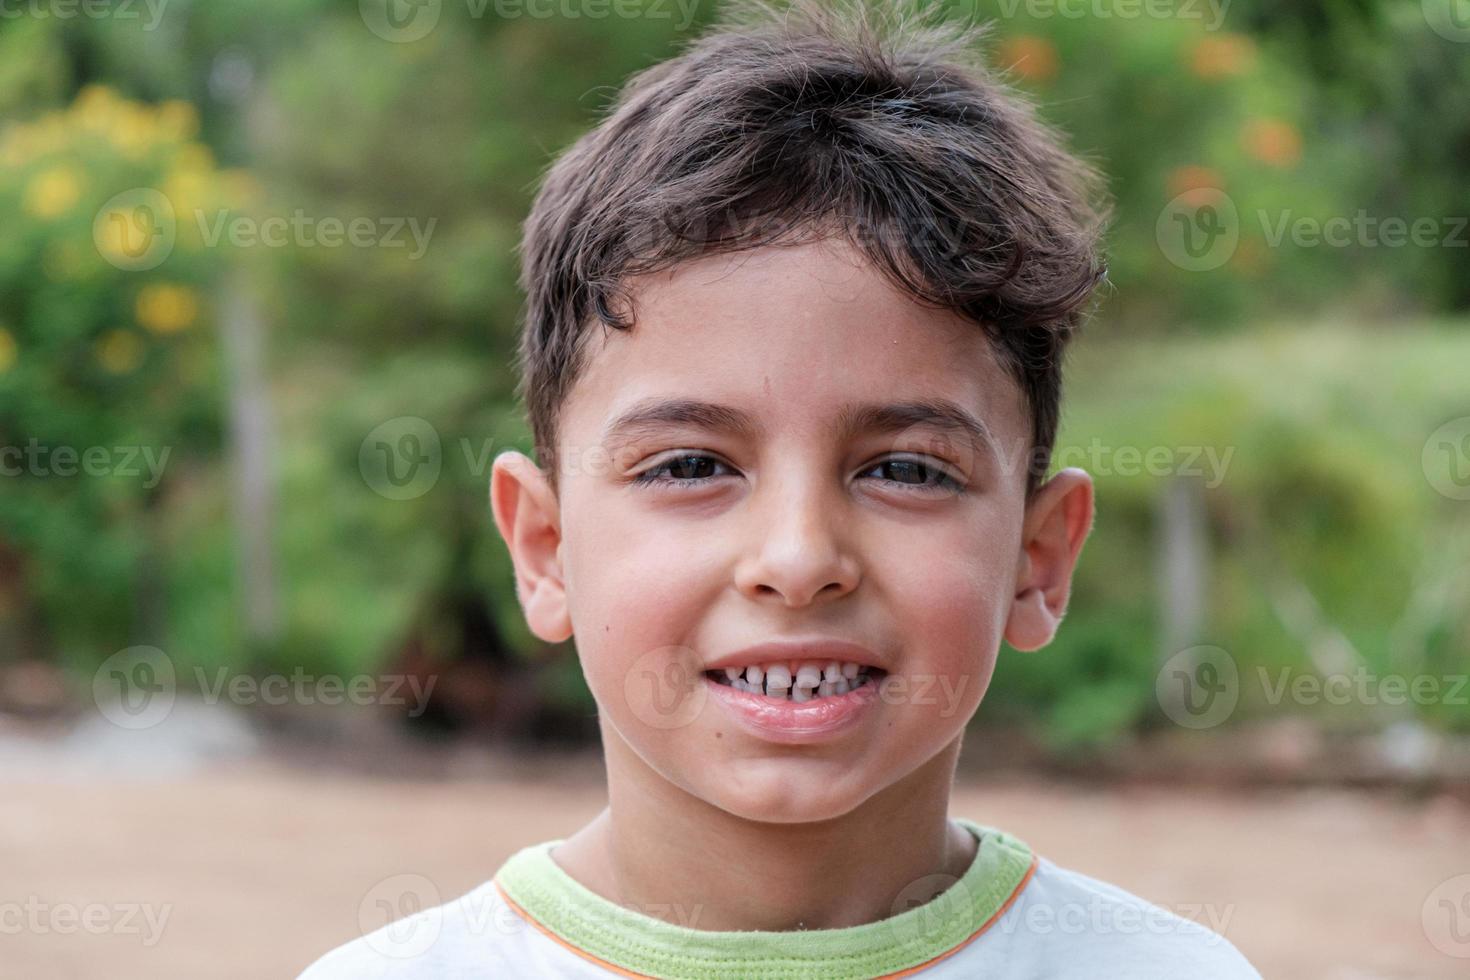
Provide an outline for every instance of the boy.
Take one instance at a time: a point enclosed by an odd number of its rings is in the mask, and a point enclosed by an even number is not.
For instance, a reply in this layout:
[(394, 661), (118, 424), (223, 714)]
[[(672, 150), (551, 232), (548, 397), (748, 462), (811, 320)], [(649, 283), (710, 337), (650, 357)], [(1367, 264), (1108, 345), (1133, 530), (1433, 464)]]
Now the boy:
[(634, 77), (607, 118), (552, 166), (524, 230), (522, 284), (529, 300), (519, 365), (541, 467), (513, 451), (497, 457), (490, 486), (494, 517), (514, 559), (519, 599), (532, 631), (549, 643), (572, 639), (599, 708), (610, 805), (573, 836), (525, 848), (464, 898), (383, 928), (322, 958), (304, 977), (729, 977), (733, 978), (1000, 977), (1242, 978), (1259, 976), (1225, 939), (1113, 887), (1052, 865), (1010, 834), (947, 815), (961, 736), (989, 681), (1001, 639), (1023, 651), (1047, 645), (1064, 614), (1073, 568), (1094, 516), (1090, 477), (1073, 468), (1044, 479), (1057, 424), (1062, 353), (1102, 275), (1095, 173), (1065, 153), (1024, 103), (964, 57), (975, 36), (930, 28), (892, 33), (866, 13), (804, 5), (725, 22), (682, 54)]

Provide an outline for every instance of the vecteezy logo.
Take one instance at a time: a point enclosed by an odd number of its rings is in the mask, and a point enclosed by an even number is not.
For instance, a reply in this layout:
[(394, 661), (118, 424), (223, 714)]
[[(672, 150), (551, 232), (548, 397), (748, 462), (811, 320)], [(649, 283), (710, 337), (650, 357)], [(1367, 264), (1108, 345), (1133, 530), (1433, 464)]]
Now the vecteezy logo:
[(362, 442), (359, 451), (359, 469), (367, 485), (375, 492), (388, 499), (405, 500), (419, 497), (431, 490), (439, 478), (442, 466), (442, 448), (437, 430), (426, 420), (413, 416), (400, 416), (375, 427)]
[(1433, 889), (1426, 898), (1421, 908), (1421, 922), (1426, 937), (1437, 950), (1453, 958), (1470, 958), (1470, 874), (1462, 874), (1446, 880)]
[(1172, 721), (1186, 728), (1205, 729), (1221, 724), (1233, 713), (1239, 698), (1239, 677), (1237, 665), (1229, 653), (1222, 648), (1211, 646), (1195, 646), (1177, 652), (1164, 663), (1156, 678), (1156, 696), (1161, 708)]
[(891, 915), (887, 922), (897, 941), (904, 945), (931, 943), (951, 931), (957, 923), (968, 918), (974, 910), (974, 900), (962, 879), (946, 874), (933, 874), (916, 879), (899, 892), (891, 906)]
[(412, 958), (422, 955), (436, 942), (442, 927), (441, 899), (437, 888), (431, 880), (420, 874), (399, 874), (379, 882), (368, 891), (359, 904), (359, 926), (368, 945), (382, 955), (397, 958)]
[(97, 212), (93, 225), (93, 240), (98, 252), (107, 262), (124, 271), (144, 271), (159, 266), (171, 253), (176, 240), (177, 229), (175, 212), (169, 199), (157, 190), (144, 187), (125, 191), (110, 198)]
[(1446, 497), (1457, 500), (1470, 500), (1470, 416), (1464, 416), (1445, 423), (1432, 433), (1423, 448), (1421, 461), (1425, 475), (1433, 488)]
[(1176, 196), (1165, 206), (1156, 223), (1156, 240), (1162, 252), (1171, 263), (1188, 271), (1208, 271), (1224, 265), (1235, 252), (1239, 239), (1239, 216), (1233, 200), (1222, 191), (1214, 188), (1196, 188)]
[(1447, 40), (1461, 43), (1470, 42), (1470, 0), (1422, 0), (1421, 7), (1426, 20), (1432, 30)]
[(441, 0), (359, 0), (360, 15), (369, 30), (382, 39), (396, 43), (409, 43), (427, 36), (437, 24), (441, 13)]
[(107, 720), (120, 727), (135, 730), (149, 728), (164, 720), (172, 710), (176, 691), (176, 676), (172, 661), (162, 650), (149, 646), (136, 646), (118, 652), (107, 658), (95, 672), (92, 685), (94, 702)]
[(624, 697), (635, 717), (651, 727), (666, 730), (684, 727), (695, 721), (702, 711), (709, 696), (695, 650), (678, 645), (657, 648), (642, 655), (634, 662), (624, 678)]

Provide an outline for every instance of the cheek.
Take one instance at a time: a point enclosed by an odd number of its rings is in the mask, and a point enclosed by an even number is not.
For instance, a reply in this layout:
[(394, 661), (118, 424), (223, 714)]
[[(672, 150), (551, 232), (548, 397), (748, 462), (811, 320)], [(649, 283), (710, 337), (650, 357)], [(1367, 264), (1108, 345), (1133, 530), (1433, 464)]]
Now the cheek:
[(907, 625), (903, 644), (909, 658), (909, 673), (945, 678), (967, 697), (978, 698), (990, 678), (1010, 600), (1008, 570), (995, 558), (984, 560), (955, 547), (951, 540), (947, 546), (934, 550), (930, 560), (916, 564), (903, 581), (899, 621)]
[(577, 544), (564, 553), (568, 603), (577, 648), (589, 686), (600, 702), (610, 706), (625, 701), (625, 687), (655, 676), (659, 685), (681, 684), (680, 673), (697, 673), (697, 653), (687, 646), (697, 627), (702, 610), (710, 601), (710, 570), (699, 565), (709, 558), (690, 546), (687, 537), (676, 540), (627, 515), (593, 515), (576, 528), (566, 528), (566, 540)]

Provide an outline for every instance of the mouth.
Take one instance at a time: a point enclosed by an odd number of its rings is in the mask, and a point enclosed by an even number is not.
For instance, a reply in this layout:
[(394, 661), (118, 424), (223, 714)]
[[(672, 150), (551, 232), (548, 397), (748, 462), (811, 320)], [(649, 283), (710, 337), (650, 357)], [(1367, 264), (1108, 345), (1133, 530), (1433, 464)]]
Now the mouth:
[(873, 717), (880, 701), (880, 684), (887, 673), (879, 667), (847, 661), (810, 661), (800, 660), (741, 664), (705, 670), (703, 680), (713, 701), (719, 705), (727, 717), (755, 737), (770, 742), (801, 746), (841, 739)]
[(717, 685), (761, 697), (773, 703), (783, 702), (800, 704), (812, 701), (840, 697), (865, 688), (871, 688), (887, 674), (882, 668), (852, 661), (788, 660), (711, 669), (703, 672), (706, 679)]

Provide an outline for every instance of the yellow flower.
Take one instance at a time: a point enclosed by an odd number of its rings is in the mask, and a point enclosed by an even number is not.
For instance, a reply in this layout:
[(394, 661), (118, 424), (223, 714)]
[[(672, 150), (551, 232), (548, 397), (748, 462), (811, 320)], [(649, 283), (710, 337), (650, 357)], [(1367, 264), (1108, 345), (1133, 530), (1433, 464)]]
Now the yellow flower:
[(109, 134), (111, 141), (125, 155), (133, 159), (139, 159), (152, 144), (156, 136), (156, 125), (153, 115), (146, 109), (133, 103), (124, 103), (112, 119)]
[(182, 147), (176, 155), (174, 163), (176, 170), (183, 171), (207, 172), (214, 169), (215, 165), (213, 154), (207, 146), (197, 143), (191, 143)]
[(30, 127), (29, 135), (33, 152), (39, 156), (56, 152), (69, 144), (70, 138), (63, 117), (58, 113), (52, 113), (41, 118)]
[(195, 211), (206, 208), (212, 193), (212, 188), (209, 173), (200, 170), (175, 168), (168, 173), (161, 188), (163, 195), (173, 203), (176, 215), (187, 216), (181, 223), (186, 231), (198, 227), (193, 219)]
[(104, 334), (97, 342), (95, 352), (101, 366), (110, 373), (122, 374), (132, 372), (141, 363), (143, 349), (141, 341), (135, 333), (121, 329), (113, 329)]
[(161, 134), (165, 139), (180, 140), (190, 139), (197, 133), (199, 121), (197, 111), (191, 103), (180, 100), (170, 100), (161, 104), (157, 111), (157, 123)]
[(6, 130), (3, 150), (6, 158), (15, 160), (17, 167), (20, 162), (33, 159), (37, 154), (38, 150), (34, 127), (23, 123), (9, 125)]
[(185, 286), (163, 283), (145, 286), (139, 293), (135, 305), (135, 312), (138, 322), (154, 333), (163, 334), (175, 333), (192, 325), (198, 313), (198, 302), (192, 290)]
[(80, 91), (71, 108), (71, 114), (74, 120), (84, 128), (97, 132), (104, 132), (120, 106), (120, 100), (111, 89), (102, 85), (92, 84), (86, 86)]
[(5, 327), (0, 327), (0, 374), (7, 372), (17, 359), (17, 344), (12, 334)]
[(28, 155), (23, 139), (19, 131), (21, 127), (13, 127), (5, 131), (0, 141), (0, 166), (9, 169), (18, 168), (26, 162)]
[(82, 185), (80, 177), (75, 169), (69, 166), (57, 166), (44, 171), (33, 178), (27, 186), (23, 207), (29, 214), (44, 219), (54, 218), (66, 212), (76, 203), (81, 193)]

